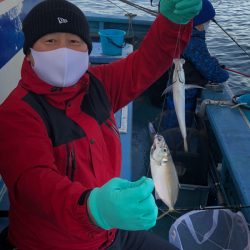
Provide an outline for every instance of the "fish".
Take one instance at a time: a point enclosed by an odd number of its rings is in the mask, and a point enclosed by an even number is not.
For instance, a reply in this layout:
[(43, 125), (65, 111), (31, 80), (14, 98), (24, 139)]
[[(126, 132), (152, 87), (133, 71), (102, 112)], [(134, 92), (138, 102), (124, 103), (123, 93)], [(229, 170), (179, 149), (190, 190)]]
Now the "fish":
[(202, 88), (202, 87), (195, 85), (190, 85), (192, 84), (185, 85), (185, 75), (184, 71), (183, 66), (185, 62), (185, 59), (181, 58), (174, 58), (173, 62), (175, 66), (173, 74), (173, 84), (165, 89), (162, 95), (166, 94), (171, 88), (173, 92), (173, 97), (175, 110), (178, 122), (183, 139), (184, 149), (185, 152), (188, 152), (187, 133), (185, 115), (185, 90), (191, 88)]
[(150, 150), (150, 166), (152, 178), (155, 186), (156, 198), (160, 198), (164, 203), (164, 204), (168, 206), (168, 210), (167, 213), (175, 211), (174, 206), (177, 200), (179, 191), (179, 182), (178, 177), (174, 163), (169, 149), (167, 145), (163, 136), (159, 134), (155, 134), (154, 138), (153, 143)]
[(174, 59), (175, 69), (173, 75), (173, 97), (176, 114), (180, 129), (183, 138), (184, 148), (185, 152), (188, 152), (187, 135), (186, 123), (185, 118), (185, 76), (183, 68), (183, 64), (185, 63), (185, 59)]

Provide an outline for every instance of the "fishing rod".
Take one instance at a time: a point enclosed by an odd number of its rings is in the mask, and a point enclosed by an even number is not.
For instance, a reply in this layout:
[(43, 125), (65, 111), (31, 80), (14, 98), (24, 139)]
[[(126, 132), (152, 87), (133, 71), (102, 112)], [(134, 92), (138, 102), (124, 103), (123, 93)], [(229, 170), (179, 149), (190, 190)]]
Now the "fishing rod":
[(152, 7), (155, 7), (159, 6), (159, 1), (157, 4), (153, 4), (153, 0), (150, 0), (150, 3)]
[(236, 41), (223, 27), (214, 19), (212, 19), (212, 20), (217, 26), (221, 28), (222, 31), (226, 34), (227, 34), (228, 37), (234, 42), (235, 42), (236, 45), (249, 57), (250, 57), (250, 54)]
[[(231, 210), (238, 211), (242, 209), (246, 209), (250, 208), (250, 205), (231, 205), (233, 206), (227, 205), (219, 205), (217, 206), (202, 206), (194, 208), (179, 208), (175, 209), (172, 211), (171, 212), (181, 213), (182, 212), (198, 211), (215, 210), (229, 209)], [(158, 209), (163, 213), (158, 216), (157, 220), (159, 220), (166, 216), (168, 216), (173, 217), (171, 216), (169, 211), (165, 211), (162, 209)]]
[(250, 75), (243, 73), (240, 72), (226, 67), (224, 69), (231, 72), (244, 76), (250, 78)]
[(127, 0), (119, 0), (119, 1), (127, 4), (138, 9), (143, 11), (156, 17), (157, 15), (158, 17), (158, 12), (144, 7), (140, 5), (133, 3)]
[(205, 210), (222, 209), (229, 209), (233, 210), (238, 211), (242, 209), (245, 209), (250, 208), (250, 205), (231, 205), (233, 206), (227, 205), (225, 206), (223, 205), (219, 206), (202, 206), (194, 208), (181, 208), (175, 209), (175, 211), (180, 212), (188, 211), (199, 210)]
[[(203, 206), (192, 208), (180, 208), (174, 209), (173, 213), (175, 212), (179, 213), (182, 212), (199, 211), (213, 210), (228, 209), (236, 211), (238, 211), (242, 209), (246, 209), (250, 208), (250, 205), (231, 205), (233, 206), (227, 205), (219, 205), (217, 206)], [(163, 209), (160, 209), (161, 212), (162, 210), (162, 214), (156, 219), (161, 219), (166, 216), (169, 215), (169, 211), (163, 211)]]

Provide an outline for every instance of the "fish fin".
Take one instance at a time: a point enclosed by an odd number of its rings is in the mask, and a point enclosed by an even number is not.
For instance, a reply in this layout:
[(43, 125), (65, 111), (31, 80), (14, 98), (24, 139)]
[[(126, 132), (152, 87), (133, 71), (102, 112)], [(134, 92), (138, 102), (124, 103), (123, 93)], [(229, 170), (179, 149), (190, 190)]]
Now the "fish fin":
[(166, 87), (161, 96), (165, 95), (167, 92), (171, 92), (173, 88), (173, 84), (171, 85), (167, 87)]
[(152, 122), (150, 122), (148, 123), (148, 127), (149, 133), (151, 138), (155, 138), (153, 137), (157, 134), (154, 126)]
[(182, 65), (185, 63), (185, 59), (183, 58), (181, 58), (180, 61)]
[(155, 199), (157, 200), (161, 199), (156, 190), (155, 192)]
[(170, 210), (166, 210), (168, 211), (162, 213), (162, 214), (157, 217), (157, 220), (160, 220), (161, 219), (170, 213)]
[(183, 175), (187, 172), (187, 168), (185, 167), (184, 167), (183, 163), (181, 163), (177, 162), (175, 165), (176, 170), (178, 177), (180, 177), (185, 176)]
[(159, 220), (166, 216), (167, 215), (171, 217), (174, 217), (169, 214), (174, 212), (175, 213), (181, 213), (177, 211), (173, 208), (169, 208), (167, 211), (162, 211), (163, 213), (157, 217), (157, 220)]
[(205, 89), (204, 87), (197, 85), (190, 84), (186, 84), (185, 86), (185, 90), (186, 89), (198, 88)]

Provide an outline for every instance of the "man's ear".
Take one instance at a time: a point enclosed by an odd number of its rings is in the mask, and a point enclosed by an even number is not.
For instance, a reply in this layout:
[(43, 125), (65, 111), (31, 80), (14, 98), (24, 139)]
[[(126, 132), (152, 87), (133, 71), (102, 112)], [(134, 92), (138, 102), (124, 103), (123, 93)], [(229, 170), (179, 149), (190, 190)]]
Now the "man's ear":
[(30, 62), (31, 66), (34, 66), (35, 62), (34, 64), (34, 59), (33, 58), (30, 50), (29, 50), (26, 56), (26, 59)]
[(204, 29), (204, 28), (203, 24), (201, 24), (194, 27), (199, 31), (203, 31)]

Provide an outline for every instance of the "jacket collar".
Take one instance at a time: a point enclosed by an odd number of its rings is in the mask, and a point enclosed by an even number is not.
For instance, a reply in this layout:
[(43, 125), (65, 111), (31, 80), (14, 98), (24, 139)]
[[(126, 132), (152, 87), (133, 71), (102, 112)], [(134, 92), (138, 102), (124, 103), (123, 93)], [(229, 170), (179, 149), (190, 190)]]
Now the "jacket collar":
[(39, 95), (43, 95), (47, 100), (48, 102), (57, 107), (63, 109), (66, 107), (67, 102), (76, 96), (82, 93), (85, 93), (88, 87), (89, 83), (89, 74), (84, 74), (76, 84), (70, 87), (62, 88), (55, 87), (48, 84), (40, 79), (33, 70), (29, 62), (25, 56), (23, 62), (21, 72), (21, 79), (18, 84), (28, 91)]

